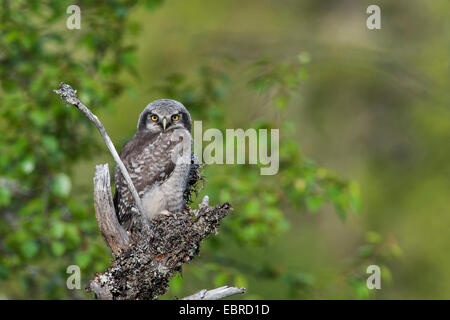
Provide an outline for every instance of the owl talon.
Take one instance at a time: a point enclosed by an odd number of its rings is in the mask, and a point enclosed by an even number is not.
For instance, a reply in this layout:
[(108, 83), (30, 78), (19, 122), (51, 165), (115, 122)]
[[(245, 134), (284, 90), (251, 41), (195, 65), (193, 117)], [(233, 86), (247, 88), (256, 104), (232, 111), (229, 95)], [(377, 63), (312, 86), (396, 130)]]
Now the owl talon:
[(171, 216), (172, 215), (171, 212), (170, 212), (167, 210), (163, 210), (159, 213), (162, 214), (166, 216)]

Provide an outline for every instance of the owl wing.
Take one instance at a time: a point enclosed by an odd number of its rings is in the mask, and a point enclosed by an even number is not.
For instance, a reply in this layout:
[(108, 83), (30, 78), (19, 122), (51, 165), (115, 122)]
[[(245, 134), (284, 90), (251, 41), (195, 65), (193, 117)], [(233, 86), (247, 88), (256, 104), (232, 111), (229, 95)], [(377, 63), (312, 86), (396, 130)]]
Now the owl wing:
[[(158, 133), (144, 132), (138, 132), (131, 140), (126, 143), (120, 153), (120, 157), (124, 164), (141, 199), (147, 191), (154, 186), (163, 182), (169, 177), (175, 168), (175, 164), (171, 158), (172, 152), (175, 147), (180, 141), (172, 141), (169, 135), (162, 135)], [(130, 208), (135, 207), (134, 200), (123, 177), (118, 168), (116, 168), (116, 188), (114, 198), (114, 204), (119, 222), (128, 230), (130, 231), (133, 213)]]

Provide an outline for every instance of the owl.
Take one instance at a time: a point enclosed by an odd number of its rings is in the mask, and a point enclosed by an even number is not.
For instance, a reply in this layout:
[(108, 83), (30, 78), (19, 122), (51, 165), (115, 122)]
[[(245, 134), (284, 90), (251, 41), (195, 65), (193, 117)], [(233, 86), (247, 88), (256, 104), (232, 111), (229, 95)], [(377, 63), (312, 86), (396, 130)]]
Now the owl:
[[(186, 203), (186, 196), (188, 192), (192, 157), (190, 149), (191, 143), (191, 117), (187, 109), (179, 102), (168, 99), (155, 100), (147, 105), (140, 115), (137, 126), (137, 131), (133, 138), (125, 144), (119, 155), (123, 162), (141, 199), (146, 216), (150, 219), (159, 214), (170, 214), (184, 210)], [(116, 184), (114, 199), (114, 205), (118, 219), (122, 226), (130, 232), (133, 228), (133, 222), (137, 212), (131, 208), (136, 208), (133, 198), (128, 188), (126, 181), (118, 168), (116, 168), (115, 178)]]

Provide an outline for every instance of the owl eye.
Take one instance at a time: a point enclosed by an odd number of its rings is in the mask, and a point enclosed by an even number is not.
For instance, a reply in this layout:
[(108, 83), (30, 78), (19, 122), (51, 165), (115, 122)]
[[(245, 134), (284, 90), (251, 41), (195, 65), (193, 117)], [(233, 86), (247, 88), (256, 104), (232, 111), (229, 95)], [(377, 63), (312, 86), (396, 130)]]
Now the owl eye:
[(171, 117), (173, 121), (175, 121), (179, 120), (179, 116), (177, 113), (176, 115), (172, 115), (172, 117)]
[(155, 122), (158, 121), (158, 116), (153, 114), (152, 116), (151, 114), (151, 120)]

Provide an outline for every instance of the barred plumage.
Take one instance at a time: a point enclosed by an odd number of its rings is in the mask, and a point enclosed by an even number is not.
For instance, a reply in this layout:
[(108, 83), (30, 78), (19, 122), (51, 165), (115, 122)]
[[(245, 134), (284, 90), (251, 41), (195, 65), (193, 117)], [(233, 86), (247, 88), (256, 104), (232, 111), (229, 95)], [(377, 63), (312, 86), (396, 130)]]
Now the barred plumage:
[[(191, 119), (189, 113), (181, 103), (173, 100), (164, 99), (151, 102), (139, 116), (138, 129), (134, 137), (126, 143), (119, 154), (142, 200), (144, 208), (149, 219), (158, 214), (164, 213), (168, 214), (183, 210), (186, 204), (185, 195), (188, 190), (189, 173), (191, 169), (191, 155), (190, 148), (183, 150), (181, 146), (191, 143)], [(134, 201), (129, 191), (125, 180), (118, 169), (116, 169), (116, 191), (114, 197), (115, 208), (120, 223), (128, 230), (132, 230), (133, 224), (133, 214)]]

